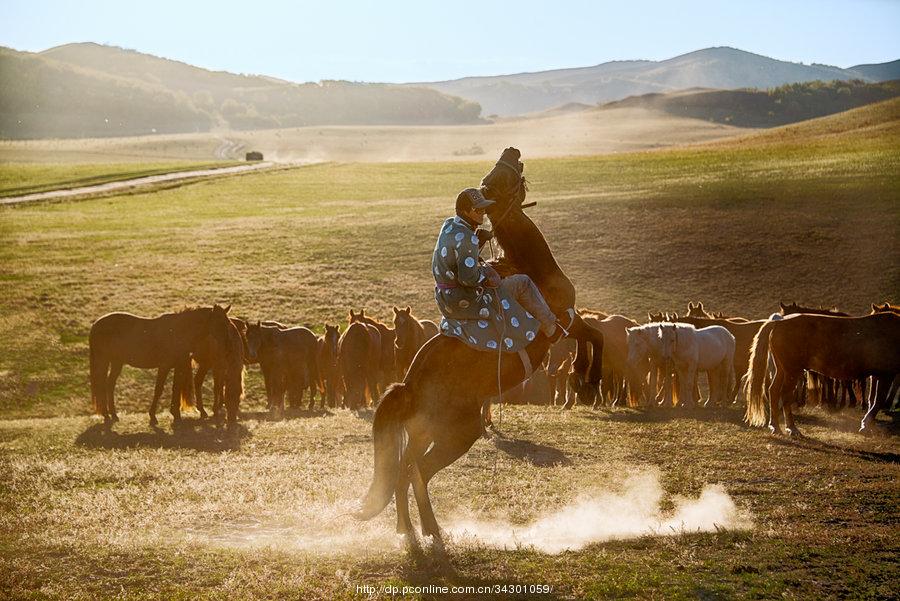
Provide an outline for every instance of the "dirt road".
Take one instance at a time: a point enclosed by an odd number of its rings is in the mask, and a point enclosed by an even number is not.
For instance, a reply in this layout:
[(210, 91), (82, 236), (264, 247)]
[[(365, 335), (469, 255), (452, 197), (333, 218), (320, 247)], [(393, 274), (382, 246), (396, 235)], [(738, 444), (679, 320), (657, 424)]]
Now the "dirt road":
[(274, 164), (269, 162), (260, 162), (251, 164), (201, 170), (175, 172), (171, 173), (124, 180), (89, 186), (55, 190), (10, 197), (0, 198), (0, 205), (9, 205), (43, 200), (62, 199), (76, 197), (96, 195), (180, 180), (221, 176), (267, 168)]

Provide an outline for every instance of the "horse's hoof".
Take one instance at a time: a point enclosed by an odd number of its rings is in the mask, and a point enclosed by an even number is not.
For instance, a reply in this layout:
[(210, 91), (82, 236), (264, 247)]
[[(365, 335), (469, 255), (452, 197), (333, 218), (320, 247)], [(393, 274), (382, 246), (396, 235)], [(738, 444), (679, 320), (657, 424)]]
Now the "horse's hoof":
[(149, 422), (150, 426), (156, 426), (158, 425), (158, 421), (156, 417), (153, 415), (151, 415), (150, 418)]
[(768, 426), (771, 435), (780, 437), (784, 435), (781, 429), (770, 425), (771, 426)]
[(207, 412), (205, 410), (201, 409), (200, 412), (200, 418), (202, 419), (206, 419), (209, 417)]
[(788, 435), (792, 438), (802, 438), (805, 436), (795, 427), (793, 428), (786, 428), (786, 431)]

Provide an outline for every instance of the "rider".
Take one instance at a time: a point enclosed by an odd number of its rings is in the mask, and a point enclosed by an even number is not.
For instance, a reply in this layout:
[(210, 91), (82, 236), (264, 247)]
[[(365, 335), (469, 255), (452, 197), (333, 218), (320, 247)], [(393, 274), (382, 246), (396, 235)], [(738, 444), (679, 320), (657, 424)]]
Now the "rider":
[(499, 346), (503, 351), (518, 352), (534, 339), (538, 329), (553, 341), (565, 333), (535, 284), (527, 274), (515, 274), (502, 279), (497, 272), (479, 258), (480, 246), (490, 238), (490, 233), (476, 228), (483, 223), (487, 207), (493, 204), (477, 188), (468, 188), (460, 192), (456, 200), (456, 216), (444, 221), (433, 255), (432, 269), (436, 284), (435, 297), (443, 318), (441, 324), (441, 333), (459, 338), (471, 346), (483, 350), (496, 350)]

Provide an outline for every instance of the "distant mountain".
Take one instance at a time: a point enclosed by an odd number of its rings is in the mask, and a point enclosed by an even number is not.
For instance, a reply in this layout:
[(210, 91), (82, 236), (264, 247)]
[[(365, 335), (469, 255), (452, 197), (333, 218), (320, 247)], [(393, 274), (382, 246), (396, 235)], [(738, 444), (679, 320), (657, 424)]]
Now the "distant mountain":
[(119, 48), (89, 43), (60, 46), (35, 54), (0, 47), (0, 138), (95, 137), (169, 133), (204, 132), (217, 127), (237, 130), (322, 125), (454, 124), (479, 122), (480, 107), (474, 103), (421, 87), (329, 81), (317, 83), (295, 84), (268, 77), (215, 72), (174, 61)]
[(448, 81), (410, 84), (429, 88), (479, 103), (486, 115), (512, 116), (545, 110), (569, 103), (598, 104), (649, 93), (660, 93), (695, 87), (724, 89), (747, 88), (770, 88), (797, 82), (861, 79), (872, 82), (898, 78), (890, 75), (893, 63), (861, 66), (853, 69), (845, 69), (824, 65), (807, 65), (778, 60), (728, 47), (716, 47), (693, 52), (662, 61), (614, 61), (591, 67), (484, 77), (471, 77)]
[(829, 82), (818, 81), (788, 84), (768, 90), (739, 89), (735, 90), (703, 90), (694, 89), (664, 94), (646, 94), (604, 104), (600, 110), (627, 108), (641, 108), (662, 111), (676, 116), (700, 119), (741, 127), (773, 127), (825, 116), (837, 113), (900, 96), (900, 80), (875, 83), (866, 83), (860, 80), (839, 81), (834, 80)]
[(860, 74), (861, 77), (879, 81), (900, 79), (900, 59), (894, 61), (880, 64), (870, 64), (858, 65), (850, 68), (850, 70)]

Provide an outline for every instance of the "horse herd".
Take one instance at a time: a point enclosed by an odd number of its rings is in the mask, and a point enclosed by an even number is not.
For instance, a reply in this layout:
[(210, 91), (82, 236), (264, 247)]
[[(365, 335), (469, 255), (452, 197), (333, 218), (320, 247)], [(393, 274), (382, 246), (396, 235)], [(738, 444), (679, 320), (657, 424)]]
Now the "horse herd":
[(153, 318), (146, 318), (119, 312), (105, 315), (92, 324), (89, 337), (91, 393), (95, 411), (109, 421), (117, 420), (114, 390), (123, 365), (157, 370), (156, 384), (149, 410), (150, 425), (157, 425), (157, 407), (169, 373), (174, 370), (170, 411), (177, 422), (183, 408), (195, 405), (202, 419), (209, 416), (203, 404), (203, 384), (208, 373), (213, 372), (214, 415), (220, 415), (224, 407), (228, 423), (236, 422), (240, 402), (244, 393), (243, 379), (245, 366), (258, 364), (264, 377), (268, 408), (273, 415), (283, 414), (286, 395), (291, 406), (300, 406), (309, 390), (309, 408), (314, 409), (317, 393), (322, 407), (360, 409), (377, 397), (387, 384), (401, 377), (423, 343), (439, 332), (435, 322), (414, 318), (409, 307), (393, 309), (393, 327), (351, 309), (346, 328), (325, 323), (324, 333), (318, 337), (310, 328), (288, 326), (276, 321), (249, 321), (227, 316), (230, 307), (195, 307)]
[[(886, 303), (872, 306), (872, 314), (855, 318), (841, 312), (781, 303), (779, 312), (757, 320), (706, 313), (701, 303), (689, 303), (687, 315), (651, 312), (643, 325), (626, 317), (589, 310), (578, 311), (584, 321), (603, 335), (602, 379), (593, 404), (694, 406), (701, 402), (700, 375), (706, 373), (706, 405), (730, 405), (745, 397), (747, 423), (764, 426), (767, 414), (772, 432), (781, 433), (780, 417), (783, 412), (789, 434), (798, 434), (792, 408), (814, 402), (831, 409), (857, 405), (866, 408), (861, 430), (867, 428), (879, 410), (885, 409), (896, 396), (900, 375), (900, 307)], [(308, 408), (314, 409), (317, 396), (322, 407), (360, 409), (379, 397), (391, 382), (402, 380), (417, 351), (439, 330), (433, 321), (416, 318), (409, 308), (393, 307), (393, 327), (350, 309), (347, 326), (325, 324), (322, 336), (307, 328), (270, 321), (253, 322), (227, 316), (229, 309), (215, 304), (144, 319), (127, 313), (110, 313), (95, 321), (90, 332), (90, 382), (95, 411), (109, 421), (117, 420), (113, 389), (124, 364), (157, 370), (156, 384), (149, 410), (150, 424), (156, 426), (157, 406), (170, 371), (174, 371), (170, 412), (179, 421), (181, 409), (194, 403), (202, 418), (208, 417), (202, 398), (203, 383), (209, 371), (213, 371), (213, 413), (219, 417), (224, 407), (228, 423), (237, 420), (246, 365), (258, 364), (263, 375), (269, 412), (276, 417), (284, 413), (286, 395), (291, 406), (300, 407), (308, 391)], [(548, 403), (572, 407), (577, 396), (567, 377), (575, 356), (575, 340), (562, 339), (552, 347), (541, 367), (549, 385)], [(527, 395), (535, 378), (502, 395), (507, 400)]]

